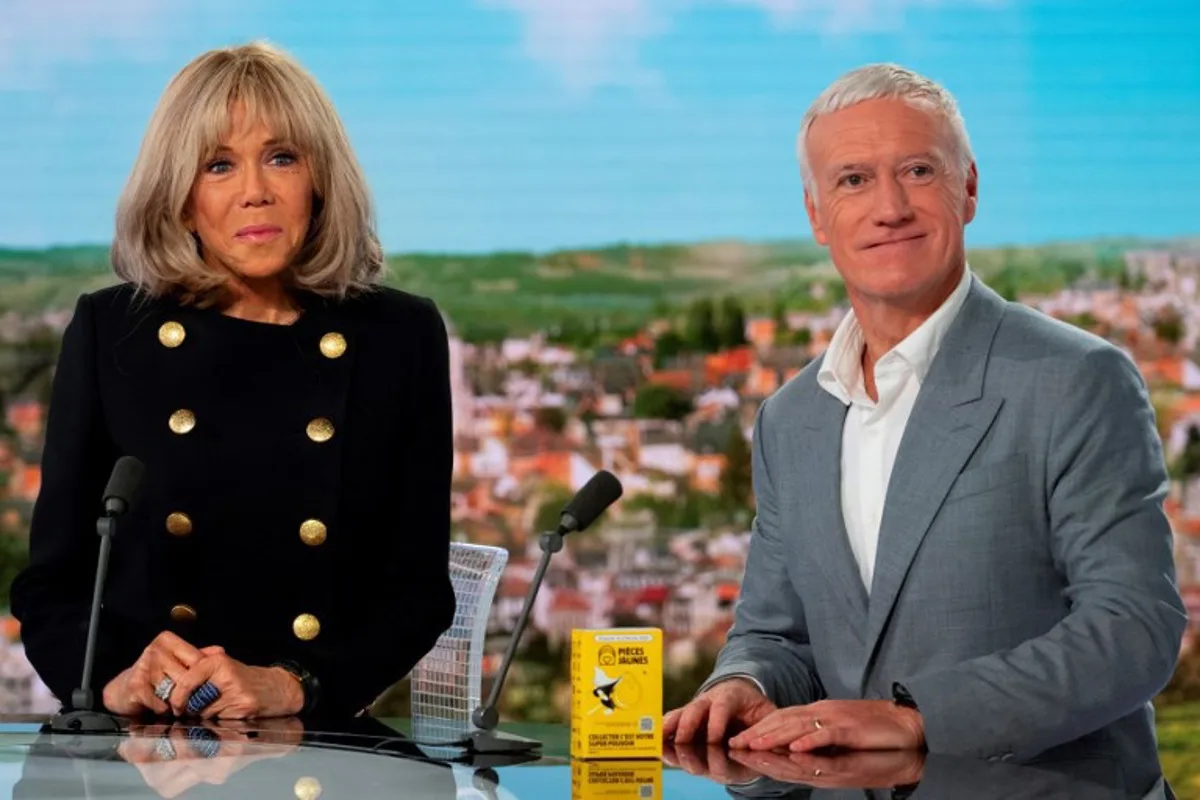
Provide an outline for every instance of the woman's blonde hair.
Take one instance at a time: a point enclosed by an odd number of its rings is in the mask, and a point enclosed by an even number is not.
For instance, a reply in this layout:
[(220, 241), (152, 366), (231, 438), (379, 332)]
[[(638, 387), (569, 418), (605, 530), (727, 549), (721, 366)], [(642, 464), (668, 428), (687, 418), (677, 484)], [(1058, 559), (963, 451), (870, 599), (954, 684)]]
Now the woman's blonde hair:
[(269, 44), (256, 42), (245, 45), (208, 51), (188, 64), (169, 83), (152, 117), (130, 177), (119, 200), (111, 259), (115, 273), (152, 297), (179, 291), (186, 301), (206, 305), (219, 298), (230, 275), (207, 265), (198, 252), (198, 241), (184, 223), (192, 187), (202, 164), (212, 156), (229, 130), (235, 103), (244, 107), (250, 125), (260, 120), (277, 136), (297, 147), (308, 164), (314, 189), (313, 214), (307, 236), (285, 277), (294, 287), (337, 298), (372, 286), (383, 270), (384, 258), (375, 228), (370, 192), (332, 103), (314, 79), (289, 55)]

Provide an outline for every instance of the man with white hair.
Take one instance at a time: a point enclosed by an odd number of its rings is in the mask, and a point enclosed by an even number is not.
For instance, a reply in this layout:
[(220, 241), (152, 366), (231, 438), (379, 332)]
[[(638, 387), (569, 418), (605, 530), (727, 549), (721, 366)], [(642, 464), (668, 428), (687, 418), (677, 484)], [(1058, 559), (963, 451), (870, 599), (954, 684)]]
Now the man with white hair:
[(854, 69), (824, 91), (803, 118), (798, 143), (807, 212), (816, 240), (829, 248), (852, 307), (824, 354), (761, 405), (755, 425), (753, 467), (757, 512), (736, 620), (711, 677), (690, 704), (667, 715), (663, 729), (678, 742), (729, 740), (735, 750), (906, 749), (1022, 761), (1065, 753), (1112, 767), (1106, 782), (1131, 797), (1163, 790), (1150, 701), (1171, 678), (1187, 617), (1175, 582), (1171, 532), (1161, 507), (1168, 483), (1147, 391), (1130, 358), (1105, 341), (1003, 299), (972, 275), (965, 258), (964, 228), (976, 214), (978, 174), (962, 118), (950, 93), (927, 78), (892, 64)]

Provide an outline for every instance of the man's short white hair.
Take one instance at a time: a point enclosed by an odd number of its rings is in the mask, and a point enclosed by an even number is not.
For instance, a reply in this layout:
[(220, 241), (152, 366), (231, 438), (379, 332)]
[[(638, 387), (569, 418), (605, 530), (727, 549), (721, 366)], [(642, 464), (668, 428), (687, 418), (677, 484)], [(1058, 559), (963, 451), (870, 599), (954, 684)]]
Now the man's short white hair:
[(889, 63), (867, 65), (853, 70), (841, 76), (823, 91), (808, 109), (802, 120), (796, 146), (804, 187), (816, 198), (816, 188), (806, 149), (806, 139), (811, 126), (818, 117), (870, 100), (885, 98), (899, 99), (916, 107), (942, 116), (950, 125), (956, 152), (952, 154), (957, 165), (965, 176), (974, 160), (964, 120), (951, 93), (936, 82), (902, 66)]

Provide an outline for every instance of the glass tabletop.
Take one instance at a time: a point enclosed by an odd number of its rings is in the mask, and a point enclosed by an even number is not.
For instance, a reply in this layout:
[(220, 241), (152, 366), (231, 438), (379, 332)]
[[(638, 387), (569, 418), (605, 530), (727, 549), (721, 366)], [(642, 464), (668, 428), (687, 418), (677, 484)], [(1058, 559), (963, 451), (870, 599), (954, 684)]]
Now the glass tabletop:
[(667, 745), (661, 761), (572, 761), (566, 756), (567, 727), (554, 725), (512, 726), (512, 732), (544, 743), (539, 755), (519, 757), (481, 756), (413, 742), (407, 720), (356, 719), (332, 725), (305, 724), (296, 719), (235, 723), (130, 723), (118, 734), (67, 734), (51, 732), (41, 718), (0, 718), (0, 798), (252, 798), (430, 798), (522, 800), (603, 798), (607, 800), (711, 800), (734, 797), (827, 798), (1093, 798), (1120, 797), (1103, 765), (1070, 763), (1023, 765), (908, 753), (850, 753), (811, 755), (730, 752), (723, 747)]

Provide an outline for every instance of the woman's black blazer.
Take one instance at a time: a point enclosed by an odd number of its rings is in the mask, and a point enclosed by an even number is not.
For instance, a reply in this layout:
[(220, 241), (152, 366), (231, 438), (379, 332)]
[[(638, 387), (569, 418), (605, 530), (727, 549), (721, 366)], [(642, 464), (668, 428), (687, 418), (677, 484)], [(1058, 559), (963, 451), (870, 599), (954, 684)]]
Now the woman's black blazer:
[(134, 455), (147, 466), (139, 501), (117, 528), (103, 606), (93, 687), (98, 698), (106, 682), (134, 663), (156, 634), (170, 629), (196, 646), (223, 645), (232, 657), (253, 666), (293, 660), (315, 675), (321, 686), (319, 711), (336, 715), (356, 713), (409, 671), (451, 623), (455, 604), (448, 569), (452, 445), (447, 333), (441, 316), (430, 300), (382, 288), (339, 302), (304, 293), (299, 320), (287, 326), (245, 321), (164, 298), (148, 300), (124, 284), (81, 297), (66, 333), (54, 383), (43, 461), (43, 484), (32, 516), (30, 565), (13, 584), (12, 604), (30, 660), (65, 706), (80, 681), (99, 538), (95, 528), (107, 479), (118, 456)]

